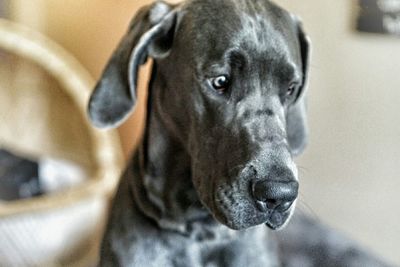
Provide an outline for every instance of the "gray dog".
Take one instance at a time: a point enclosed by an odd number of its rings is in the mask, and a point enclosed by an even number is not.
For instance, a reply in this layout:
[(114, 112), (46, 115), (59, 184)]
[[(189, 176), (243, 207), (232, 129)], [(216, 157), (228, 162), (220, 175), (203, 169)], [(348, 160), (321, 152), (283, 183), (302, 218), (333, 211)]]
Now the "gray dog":
[(88, 115), (97, 127), (115, 127), (124, 120), (135, 106), (137, 73), (140, 65), (149, 57), (155, 59), (150, 83), (146, 129), (142, 143), (125, 172), (115, 197), (101, 251), (101, 266), (131, 266), (148, 267), (189, 266), (253, 266), (385, 266), (330, 230), (300, 215), (296, 215), (288, 227), (277, 235), (267, 228), (274, 230), (283, 228), (293, 213), (298, 193), (298, 173), (292, 158), (301, 152), (306, 145), (305, 88), (308, 68), (309, 42), (297, 18), (267, 0), (191, 0), (179, 5), (172, 5), (161, 2), (142, 8), (134, 18), (129, 30), (109, 62), (90, 100)]

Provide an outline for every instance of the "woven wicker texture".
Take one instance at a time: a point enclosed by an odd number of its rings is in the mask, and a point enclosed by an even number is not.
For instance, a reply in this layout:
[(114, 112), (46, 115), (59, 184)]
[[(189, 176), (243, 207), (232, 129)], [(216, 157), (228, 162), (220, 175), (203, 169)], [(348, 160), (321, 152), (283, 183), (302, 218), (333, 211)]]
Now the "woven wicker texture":
[(100, 131), (93, 128), (86, 118), (86, 107), (89, 95), (94, 83), (92, 79), (79, 63), (60, 47), (43, 36), (26, 28), (0, 19), (0, 146), (30, 157), (52, 157), (66, 159), (79, 164), (90, 176), (81, 186), (43, 197), (5, 203), (0, 201), (0, 266), (88, 266), (95, 263), (98, 241), (102, 228), (109, 198), (114, 191), (123, 163), (119, 141), (115, 131)]

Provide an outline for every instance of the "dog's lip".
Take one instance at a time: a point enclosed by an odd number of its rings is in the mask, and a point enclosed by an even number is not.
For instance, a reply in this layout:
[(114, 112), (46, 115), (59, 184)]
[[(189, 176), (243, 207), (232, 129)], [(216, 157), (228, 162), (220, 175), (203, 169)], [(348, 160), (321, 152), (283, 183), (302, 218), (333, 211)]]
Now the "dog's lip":
[(282, 228), (289, 219), (290, 215), (290, 211), (281, 212), (277, 211), (272, 211), (268, 219), (265, 223), (270, 229), (275, 230)]
[(224, 225), (234, 230), (242, 230), (259, 225), (266, 224), (267, 224), (269, 228), (275, 230), (279, 228), (284, 224), (286, 220), (284, 218), (283, 223), (282, 223), (278, 225), (274, 224), (274, 222), (271, 218), (273, 211), (263, 212), (261, 212), (256, 209), (254, 211), (254, 215), (253, 217), (254, 221), (243, 224), (241, 224), (237, 225), (234, 221), (230, 220), (228, 214), (224, 213), (220, 208), (215, 202), (212, 202), (211, 206), (210, 204), (210, 209), (212, 212), (213, 217), (218, 221)]
[(283, 228), (286, 224), (290, 217), (291, 212), (289, 211), (282, 212), (276, 211), (269, 211), (265, 213), (263, 213), (259, 212), (258, 215), (263, 214), (268, 216), (266, 220), (262, 220), (261, 217), (259, 222), (254, 224), (244, 226), (244, 225), (240, 226), (233, 224), (233, 222), (228, 219), (227, 215), (222, 212), (214, 205), (213, 206), (213, 216), (216, 220), (232, 229), (236, 230), (240, 230), (247, 229), (247, 228), (259, 225), (264, 224), (269, 228), (272, 230), (278, 230)]
[[(211, 202), (209, 208), (212, 212), (211, 212), (213, 217), (219, 222), (224, 225), (234, 230), (243, 230), (256, 225), (236, 225), (234, 221), (230, 220), (228, 214), (222, 211), (217, 203), (218, 201), (217, 202), (214, 194)], [(263, 222), (258, 223), (262, 225)]]
[(215, 189), (213, 189), (212, 196), (209, 208), (211, 211), (212, 215), (215, 219), (221, 223), (233, 228), (232, 225), (227, 225), (230, 223), (228, 223), (229, 221), (226, 215), (219, 209), (218, 205), (216, 205), (216, 197), (214, 193), (215, 191)]
[(215, 219), (224, 225), (232, 229), (237, 230), (242, 230), (251, 227), (264, 224), (268, 226), (271, 230), (278, 230), (284, 227), (291, 215), (294, 204), (292, 203), (288, 209), (283, 211), (273, 210), (268, 209), (263, 212), (258, 209), (255, 203), (253, 203), (254, 211), (251, 221), (241, 224), (237, 225), (234, 221), (230, 220), (229, 214), (228, 214), (222, 210), (219, 204), (221, 204), (217, 197), (215, 193), (215, 188), (217, 187), (212, 187), (212, 193), (209, 198), (208, 197), (209, 202), (205, 201), (208, 205), (206, 205), (214, 218)]

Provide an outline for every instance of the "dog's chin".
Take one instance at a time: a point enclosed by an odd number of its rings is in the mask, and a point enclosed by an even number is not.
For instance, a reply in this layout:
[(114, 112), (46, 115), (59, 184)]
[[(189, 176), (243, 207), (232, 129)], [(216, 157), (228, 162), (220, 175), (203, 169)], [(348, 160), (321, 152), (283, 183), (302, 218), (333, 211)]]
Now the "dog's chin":
[(265, 223), (270, 229), (275, 230), (280, 230), (284, 228), (288, 223), (291, 217), (293, 208), (288, 211), (284, 212), (279, 212), (275, 211), (271, 212), (271, 214), (269, 218)]
[(263, 224), (272, 230), (280, 230), (284, 228), (289, 222), (293, 212), (294, 208), (293, 207), (287, 211), (283, 212), (276, 211), (260, 212), (256, 210), (248, 212), (242, 214), (238, 213), (232, 215), (224, 213), (220, 211), (213, 212), (214, 217), (217, 221), (231, 229), (236, 230), (243, 230)]

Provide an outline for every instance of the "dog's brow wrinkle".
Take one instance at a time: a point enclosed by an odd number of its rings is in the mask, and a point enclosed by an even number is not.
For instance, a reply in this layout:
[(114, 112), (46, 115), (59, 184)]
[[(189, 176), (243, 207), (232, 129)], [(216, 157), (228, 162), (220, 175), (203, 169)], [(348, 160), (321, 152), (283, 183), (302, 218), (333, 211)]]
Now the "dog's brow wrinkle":
[[(265, 16), (269, 15), (269, 12), (265, 10), (255, 9), (251, 11), (244, 8), (238, 10), (239, 15), (239, 19), (241, 22), (241, 28), (237, 32), (237, 38), (236, 39), (240, 47), (248, 47), (250, 46), (261, 54), (264, 52), (274, 50), (280, 54), (289, 54), (289, 49), (285, 43), (283, 34), (276, 25), (266, 20)], [(274, 36), (274, 38), (270, 38), (269, 36)]]
[(237, 49), (232, 49), (234, 50), (229, 51), (229, 61), (231, 65), (240, 69), (243, 69), (248, 63), (248, 62), (247, 58), (243, 52)]
[(256, 116), (273, 116), (274, 114), (274, 112), (270, 109), (267, 109), (263, 110), (257, 110), (255, 113)]

